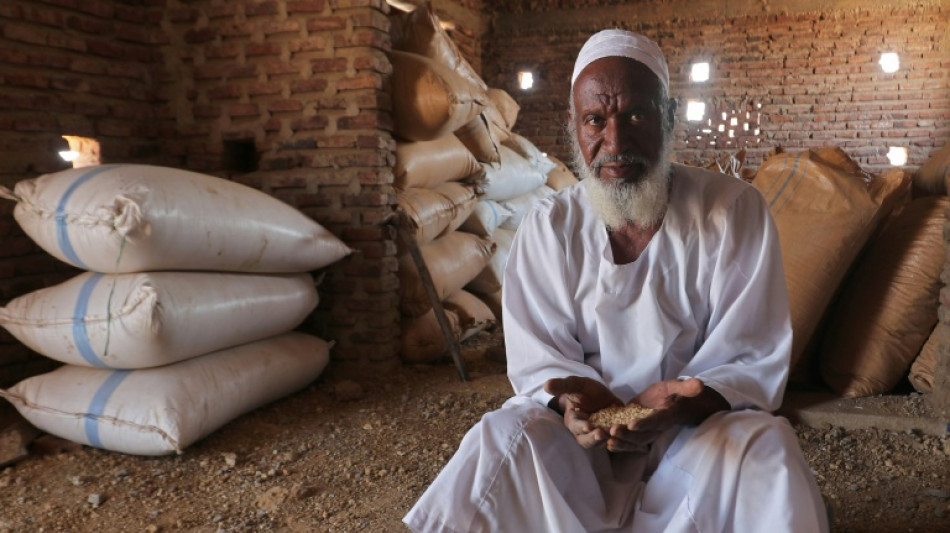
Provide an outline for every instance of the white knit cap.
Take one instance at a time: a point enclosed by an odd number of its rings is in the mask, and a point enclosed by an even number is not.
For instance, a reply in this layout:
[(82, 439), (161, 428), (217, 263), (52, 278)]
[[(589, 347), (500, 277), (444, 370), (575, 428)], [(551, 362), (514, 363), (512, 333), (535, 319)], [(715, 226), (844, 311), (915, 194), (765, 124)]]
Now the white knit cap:
[(633, 59), (647, 66), (657, 77), (668, 92), (669, 88), (669, 76), (667, 63), (661, 50), (656, 43), (644, 36), (629, 31), (617, 29), (610, 29), (600, 31), (589, 38), (580, 51), (576, 60), (571, 81), (572, 86), (583, 69), (596, 60), (607, 57), (625, 57)]

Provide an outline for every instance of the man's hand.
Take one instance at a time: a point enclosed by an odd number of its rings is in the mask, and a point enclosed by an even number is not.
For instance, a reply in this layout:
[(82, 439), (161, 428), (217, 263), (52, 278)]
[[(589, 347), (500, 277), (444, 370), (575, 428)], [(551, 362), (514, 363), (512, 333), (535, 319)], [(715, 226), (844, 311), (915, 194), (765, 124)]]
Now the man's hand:
[(650, 386), (632, 401), (653, 409), (653, 413), (626, 426), (616, 425), (607, 430), (591, 427), (588, 416), (602, 408), (622, 403), (603, 384), (593, 379), (575, 376), (566, 378), (552, 379), (545, 383), (545, 390), (555, 396), (564, 415), (565, 426), (574, 434), (578, 443), (585, 448), (606, 446), (609, 451), (643, 453), (649, 449), (649, 445), (666, 430), (676, 425), (696, 425), (715, 412), (729, 409), (730, 405), (722, 396), (698, 379), (660, 381)]
[(604, 445), (608, 438), (608, 432), (601, 428), (593, 428), (588, 421), (590, 414), (605, 407), (622, 403), (605, 385), (591, 378), (573, 376), (565, 378), (557, 378), (548, 380), (544, 386), (545, 391), (555, 396), (560, 409), (564, 414), (564, 424), (571, 432), (582, 447), (587, 448), (595, 448)]
[(608, 449), (612, 451), (642, 451), (662, 433), (673, 426), (698, 424), (717, 411), (730, 409), (730, 405), (719, 393), (708, 387), (699, 379), (692, 378), (684, 380), (668, 380), (653, 384), (632, 400), (637, 403), (655, 410), (652, 414), (630, 423), (626, 427), (618, 425), (612, 427), (609, 432), (610, 436), (607, 443)]

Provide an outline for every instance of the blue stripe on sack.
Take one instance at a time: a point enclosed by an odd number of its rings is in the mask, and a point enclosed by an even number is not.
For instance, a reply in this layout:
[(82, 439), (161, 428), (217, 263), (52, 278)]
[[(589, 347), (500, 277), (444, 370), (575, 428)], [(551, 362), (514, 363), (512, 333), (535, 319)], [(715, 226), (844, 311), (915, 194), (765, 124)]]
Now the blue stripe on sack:
[(79, 186), (100, 173), (121, 165), (100, 165), (83, 174), (66, 189), (57, 206), (55, 214), (55, 218), (57, 226), (57, 242), (61, 251), (72, 264), (86, 270), (90, 270), (78, 257), (69, 239), (65, 208), (71, 196)]
[(485, 202), (488, 206), (493, 216), (493, 219), (492, 228), (494, 228), (498, 226), (498, 222), (499, 216), (496, 210), (493, 206), (491, 201), (489, 200)]
[(73, 322), (73, 341), (83, 359), (93, 366), (104, 368), (108, 368), (108, 365), (101, 361), (92, 347), (89, 338), (85, 318), (88, 311), (88, 304), (92, 293), (103, 274), (99, 273), (93, 273), (83, 284), (79, 293), (74, 311)]
[[(792, 176), (798, 175), (798, 179), (795, 184), (785, 197), (785, 201), (779, 206), (772, 211), (772, 216), (778, 216), (792, 200), (795, 196), (795, 192), (800, 187), (802, 183), (805, 183), (805, 179), (808, 175), (807, 171), (798, 172), (798, 163), (801, 156), (795, 157), (795, 165), (792, 169)], [(789, 184), (792, 181), (790, 177)]]
[(87, 412), (84, 416), (84, 427), (87, 439), (90, 445), (99, 448), (103, 448), (99, 433), (99, 427), (98, 420), (102, 415), (111, 396), (126, 377), (131, 374), (132, 370), (118, 370), (112, 372), (100, 386), (94, 395), (91, 401)]
[[(792, 168), (788, 172), (787, 176), (776, 181), (782, 181), (782, 183), (775, 195), (769, 202), (769, 207), (773, 208), (776, 201), (782, 198), (782, 194), (789, 183), (796, 175), (796, 172), (802, 155), (800, 154), (794, 157)], [(785, 163), (787, 164), (787, 159)]]

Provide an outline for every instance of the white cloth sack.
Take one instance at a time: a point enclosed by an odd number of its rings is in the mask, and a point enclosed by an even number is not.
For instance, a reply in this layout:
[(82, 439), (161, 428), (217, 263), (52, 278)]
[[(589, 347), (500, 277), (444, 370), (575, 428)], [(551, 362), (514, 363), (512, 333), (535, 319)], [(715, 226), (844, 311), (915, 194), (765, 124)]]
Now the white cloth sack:
[(287, 275), (187, 272), (157, 272), (111, 275), (86, 272), (58, 285), (38, 290), (15, 299), (0, 309), (0, 324), (19, 340), (37, 353), (68, 364), (116, 369), (146, 368), (163, 365), (286, 332), (298, 326), (318, 304), (318, 294), (310, 274)]
[(503, 144), (499, 148), (501, 160), (499, 165), (481, 164), (485, 170), (485, 178), (482, 184), (484, 198), (499, 201), (514, 198), (537, 188), (546, 183), (547, 177), (545, 172), (541, 172), (539, 168), (533, 165), (529, 161), (507, 146)]
[(484, 237), (491, 237), (496, 228), (500, 226), (503, 222), (513, 214), (510, 209), (502, 203), (482, 198), (477, 201), (473, 211), (459, 229), (471, 233)]
[(293, 332), (161, 367), (138, 370), (110, 370), (66, 365), (52, 372), (26, 379), (0, 395), (6, 397), (31, 424), (44, 431), (62, 438), (99, 448), (136, 455), (163, 455), (179, 452), (240, 415), (304, 388), (320, 375), (328, 362), (330, 345), (319, 337)]
[(542, 185), (541, 187), (512, 199), (503, 202), (506, 207), (512, 212), (512, 215), (502, 222), (499, 227), (511, 230), (516, 230), (524, 217), (538, 201), (555, 193), (554, 189), (546, 185)]
[(120, 273), (165, 270), (204, 270), (250, 272), (304, 272), (318, 269), (345, 257), (351, 250), (329, 231), (291, 206), (258, 190), (217, 177), (173, 168), (145, 165), (117, 164), (70, 169), (18, 182), (12, 195), (8, 190), (0, 192), (18, 201), (13, 215), (27, 235), (52, 256), (81, 269), (109, 273)]

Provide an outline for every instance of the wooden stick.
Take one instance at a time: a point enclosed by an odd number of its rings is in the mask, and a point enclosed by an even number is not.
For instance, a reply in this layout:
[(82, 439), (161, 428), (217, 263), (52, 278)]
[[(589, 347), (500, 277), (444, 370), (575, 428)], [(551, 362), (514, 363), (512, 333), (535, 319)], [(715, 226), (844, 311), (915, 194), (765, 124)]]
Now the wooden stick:
[(433, 310), (443, 335), (445, 343), (453, 359), (461, 381), (468, 381), (467, 373), (461, 356), (459, 344), (450, 325), (426, 264), (411, 229), (414, 225), (410, 218), (402, 209), (397, 209), (397, 230), (405, 243), (416, 267), (421, 281), (432, 304)]

